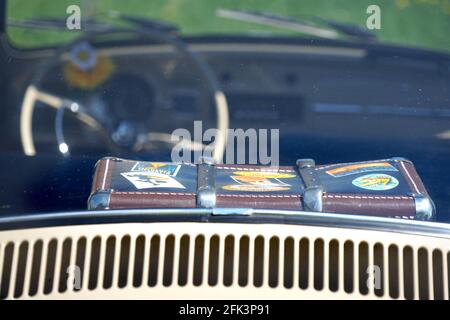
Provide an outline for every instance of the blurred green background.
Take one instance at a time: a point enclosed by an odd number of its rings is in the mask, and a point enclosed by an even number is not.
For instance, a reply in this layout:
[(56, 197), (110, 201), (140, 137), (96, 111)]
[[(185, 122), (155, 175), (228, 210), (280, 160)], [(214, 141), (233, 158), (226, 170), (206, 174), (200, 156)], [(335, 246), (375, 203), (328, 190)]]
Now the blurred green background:
[[(9, 18), (22, 19), (37, 17), (67, 17), (66, 8), (70, 5), (79, 5), (83, 16), (99, 15), (112, 10), (134, 15), (156, 18), (173, 22), (181, 28), (182, 33), (187, 35), (252, 33), (297, 36), (305, 36), (294, 32), (216, 17), (215, 12), (217, 8), (257, 10), (292, 16), (312, 15), (354, 24), (365, 27), (368, 15), (365, 11), (369, 5), (375, 4), (381, 7), (381, 30), (373, 30), (380, 41), (409, 46), (424, 47), (440, 50), (450, 51), (450, 0), (279, 0), (275, 1), (263, 0), (8, 0), (7, 14)], [(24, 29), (9, 27), (8, 33), (13, 44), (19, 47), (32, 47), (49, 45), (69, 40), (77, 35), (78, 31), (49, 31)]]

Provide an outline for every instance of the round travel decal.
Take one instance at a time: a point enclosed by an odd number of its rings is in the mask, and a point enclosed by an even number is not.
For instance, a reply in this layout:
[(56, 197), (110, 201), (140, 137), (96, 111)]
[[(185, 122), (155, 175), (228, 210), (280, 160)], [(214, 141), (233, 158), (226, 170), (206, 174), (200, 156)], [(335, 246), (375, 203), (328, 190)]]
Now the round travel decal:
[(357, 178), (352, 181), (352, 184), (355, 186), (363, 189), (380, 191), (393, 189), (399, 185), (399, 181), (395, 177), (385, 174), (368, 174)]

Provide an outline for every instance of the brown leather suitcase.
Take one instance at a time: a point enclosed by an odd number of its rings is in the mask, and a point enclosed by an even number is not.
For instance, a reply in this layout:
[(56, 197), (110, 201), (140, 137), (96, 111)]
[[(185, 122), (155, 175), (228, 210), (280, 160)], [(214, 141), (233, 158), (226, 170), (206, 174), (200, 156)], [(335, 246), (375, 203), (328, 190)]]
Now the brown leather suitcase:
[(135, 161), (108, 157), (98, 161), (96, 165), (91, 195), (88, 202), (88, 208), (92, 210), (134, 208), (234, 208), (277, 209), (379, 216), (423, 220), (432, 220), (435, 213), (435, 207), (414, 167), (412, 162), (403, 158), (397, 158), (360, 162), (323, 165), (316, 166), (312, 159), (299, 159), (295, 166), (272, 168), (263, 166), (214, 164), (207, 158), (201, 164), (150, 162)]

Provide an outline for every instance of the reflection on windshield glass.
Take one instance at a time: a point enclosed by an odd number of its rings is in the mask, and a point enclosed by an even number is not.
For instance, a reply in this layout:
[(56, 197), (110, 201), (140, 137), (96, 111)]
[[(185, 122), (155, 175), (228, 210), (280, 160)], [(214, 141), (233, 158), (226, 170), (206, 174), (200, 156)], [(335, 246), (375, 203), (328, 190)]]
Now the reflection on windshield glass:
[[(450, 45), (446, 31), (450, 29), (450, 2), (443, 0), (424, 1), (419, 0), (371, 1), (333, 1), (323, 0), (291, 1), (285, 0), (273, 2), (248, 0), (240, 1), (222, 1), (218, 0), (196, 1), (169, 0), (165, 1), (144, 1), (136, 0), (124, 2), (120, 0), (100, 1), (63, 0), (59, 1), (41, 0), (32, 1), (16, 0), (8, 2), (9, 33), (12, 42), (21, 47), (35, 47), (64, 42), (75, 37), (65, 28), (59, 28), (65, 24), (66, 9), (71, 5), (80, 6), (83, 21), (91, 28), (96, 28), (94, 21), (111, 22), (111, 17), (118, 13), (141, 18), (150, 18), (172, 23), (180, 28), (183, 35), (228, 34), (248, 34), (264, 36), (270, 35), (283, 36), (311, 36), (311, 28), (315, 28), (315, 35), (335, 35), (333, 29), (342, 24), (347, 31), (352, 29), (344, 26), (354, 26), (353, 31), (358, 27), (364, 30), (368, 21), (368, 13), (375, 12), (367, 9), (371, 5), (380, 6), (384, 9), (380, 12), (382, 24), (372, 32), (380, 41), (420, 47), (425, 47), (449, 51)], [(301, 21), (314, 22), (314, 25), (293, 28), (293, 24), (268, 19), (270, 16), (287, 17)], [(259, 17), (259, 25), (255, 23), (256, 18), (248, 15), (253, 12), (262, 13), (266, 18)], [(320, 30), (323, 26), (333, 27), (327, 30)], [(24, 28), (33, 28), (33, 32)], [(260, 22), (265, 18), (265, 23)], [(68, 15), (73, 11), (68, 11)]]

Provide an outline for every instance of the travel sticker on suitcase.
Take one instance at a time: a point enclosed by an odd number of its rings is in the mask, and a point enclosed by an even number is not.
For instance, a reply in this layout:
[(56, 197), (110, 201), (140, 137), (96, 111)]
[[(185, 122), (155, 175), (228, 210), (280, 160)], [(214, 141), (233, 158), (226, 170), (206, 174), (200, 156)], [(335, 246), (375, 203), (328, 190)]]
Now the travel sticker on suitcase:
[(168, 175), (158, 173), (141, 171), (139, 172), (129, 172), (121, 173), (121, 175), (134, 185), (137, 189), (160, 188), (173, 188), (186, 189), (183, 185), (172, 177)]

